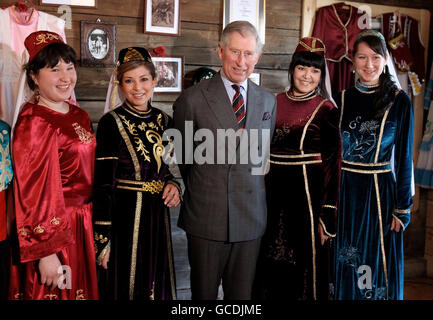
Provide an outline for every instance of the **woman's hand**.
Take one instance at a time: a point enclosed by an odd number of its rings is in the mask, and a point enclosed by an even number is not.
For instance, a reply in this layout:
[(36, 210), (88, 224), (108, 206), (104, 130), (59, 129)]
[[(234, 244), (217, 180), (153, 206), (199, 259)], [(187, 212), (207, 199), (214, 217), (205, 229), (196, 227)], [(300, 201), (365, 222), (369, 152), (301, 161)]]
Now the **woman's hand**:
[(393, 220), (392, 223), (391, 228), (390, 230), (392, 231), (399, 232), (401, 228), (401, 225), (396, 217), (393, 216)]
[(174, 185), (169, 183), (165, 186), (164, 191), (162, 197), (166, 206), (171, 207), (177, 206), (180, 202), (179, 191), (177, 187)]
[(318, 226), (318, 232), (320, 236), (321, 241), (321, 245), (323, 246), (325, 242), (329, 239), (329, 236), (327, 235), (326, 234), (321, 223), (319, 223)]
[(58, 273), (61, 264), (56, 253), (40, 259), (39, 261), (38, 268), (39, 268), (41, 284), (50, 287), (51, 285), (51, 289), (55, 289), (58, 284), (58, 280), (62, 273)]

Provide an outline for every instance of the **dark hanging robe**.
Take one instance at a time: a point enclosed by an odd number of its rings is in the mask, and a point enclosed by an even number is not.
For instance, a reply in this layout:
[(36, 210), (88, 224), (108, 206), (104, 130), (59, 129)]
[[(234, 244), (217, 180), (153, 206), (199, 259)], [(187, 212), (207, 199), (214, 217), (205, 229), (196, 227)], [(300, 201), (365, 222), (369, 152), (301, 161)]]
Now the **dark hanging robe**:
[[(277, 96), (277, 114), (276, 127), (271, 147), (271, 163), (270, 170), (266, 178), (267, 203), (268, 211), (267, 229), (262, 242), (254, 291), (254, 297), (259, 299), (314, 300), (318, 299), (327, 300), (329, 292), (328, 288), (330, 267), (329, 262), (330, 246), (335, 235), (337, 204), (341, 159), (341, 142), (338, 126), (338, 112), (332, 103), (313, 93), (303, 97), (294, 97), (289, 93), (282, 93)], [(318, 230), (319, 223), (323, 226), (326, 234), (331, 237), (322, 247)]]
[(324, 42), (326, 49), (326, 59), (329, 72), (332, 91), (333, 95), (354, 85), (354, 74), (352, 73), (353, 53), (353, 47), (357, 36), (362, 30), (362, 22), (366, 22), (366, 18), (363, 13), (358, 13), (358, 9), (344, 3), (339, 3), (319, 8), (316, 15), (312, 36), (320, 39)]
[[(387, 107), (383, 115), (377, 118), (372, 117), (373, 101), (376, 88), (364, 88), (358, 81), (356, 86), (344, 91), (335, 99), (341, 113), (340, 122), (343, 152), (343, 158), (338, 215), (338, 224), (336, 244), (336, 272), (335, 295), (338, 300), (364, 300), (403, 299), (403, 232), (410, 220), (410, 208), (412, 204), (412, 193), (411, 189), (412, 173), (413, 127), (413, 109), (410, 99), (404, 91), (399, 91), (395, 98), (394, 103)], [(397, 218), (402, 228), (398, 233), (390, 230), (393, 216)]]
[(127, 103), (104, 115), (98, 124), (95, 172), (94, 207), (94, 224), (96, 252), (97, 258), (110, 245), (111, 251), (107, 271), (100, 266), (98, 270), (101, 299), (138, 300), (163, 300), (176, 299), (174, 265), (173, 260), (169, 211), (162, 198), (163, 189), (167, 183), (172, 183), (178, 187), (162, 158), (162, 154), (165, 144), (162, 140), (163, 131), (170, 126), (171, 120), (164, 112), (150, 106), (147, 112), (139, 111)]

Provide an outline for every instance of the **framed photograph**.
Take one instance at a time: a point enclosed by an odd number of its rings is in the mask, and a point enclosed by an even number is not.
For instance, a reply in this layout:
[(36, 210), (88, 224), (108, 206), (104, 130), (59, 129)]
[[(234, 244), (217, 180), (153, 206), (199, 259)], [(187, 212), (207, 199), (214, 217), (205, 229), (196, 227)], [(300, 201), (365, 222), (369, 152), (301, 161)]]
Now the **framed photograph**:
[(180, 36), (180, 13), (179, 0), (145, 0), (144, 11), (144, 33), (162, 34), (163, 35)]
[(253, 82), (259, 86), (261, 85), (261, 77), (260, 73), (251, 73), (251, 76), (250, 74), (249, 79), (253, 81)]
[(244, 20), (248, 21), (255, 26), (259, 34), (261, 40), (264, 45), (265, 41), (265, 0), (224, 0), (223, 9), (223, 28), (231, 22), (240, 20)]
[(92, 8), (96, 8), (97, 6), (97, 0), (39, 0), (39, 4), (42, 5), (57, 5), (55, 6), (66, 5), (76, 7)]
[(163, 92), (178, 93), (182, 92), (183, 65), (183, 57), (153, 57), (152, 60), (155, 66), (158, 80), (154, 92)]
[(116, 53), (116, 24), (112, 23), (88, 21), (81, 21), (81, 66), (104, 67), (110, 67), (115, 65)]

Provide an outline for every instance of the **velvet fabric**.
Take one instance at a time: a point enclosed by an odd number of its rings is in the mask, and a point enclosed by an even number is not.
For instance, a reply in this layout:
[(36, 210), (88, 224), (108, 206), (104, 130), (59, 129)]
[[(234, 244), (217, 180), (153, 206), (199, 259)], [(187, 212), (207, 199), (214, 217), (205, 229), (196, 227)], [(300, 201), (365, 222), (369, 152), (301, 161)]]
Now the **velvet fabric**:
[(261, 299), (318, 300), (327, 300), (330, 266), (329, 258), (331, 242), (329, 239), (322, 247), (317, 225), (322, 224), (330, 238), (335, 237), (337, 204), (341, 161), (341, 142), (338, 126), (338, 112), (332, 103), (313, 93), (301, 101), (295, 101), (289, 93), (282, 93), (277, 96), (277, 112), (276, 129), (271, 145), (271, 168), (266, 178), (266, 186), (268, 211), (267, 228), (262, 243), (254, 291), (254, 296)]
[(104, 115), (99, 122), (97, 133), (97, 139), (94, 199), (94, 215), (95, 243), (98, 249), (97, 256), (101, 254), (109, 240), (111, 248), (108, 270), (98, 267), (98, 271), (101, 299), (110, 300), (168, 300), (176, 298), (175, 283), (169, 212), (162, 199), (162, 189), (142, 191), (119, 188), (121, 180), (150, 183), (172, 183), (178, 186), (166, 165), (156, 150), (159, 146), (163, 146), (161, 139), (163, 131), (171, 126), (171, 119), (163, 112), (150, 106), (148, 112), (139, 112), (127, 103)]
[[(400, 91), (388, 111), (381, 115), (374, 117), (372, 112), (375, 89), (362, 87), (358, 83), (357, 87), (352, 87), (335, 98), (342, 114), (341, 121), (341, 131), (343, 147), (343, 165), (339, 205), (335, 260), (336, 266), (335, 293), (336, 299), (345, 300), (358, 300), (403, 299), (403, 231), (410, 221), (412, 165), (413, 135), (413, 109), (410, 99), (404, 91)], [(400, 232), (390, 231), (394, 216), (402, 226)], [(390, 162), (394, 153), (394, 163)], [(390, 170), (394, 165), (394, 173)]]
[[(45, 299), (49, 300), (56, 299), (98, 299), (96, 272), (93, 241), (91, 196), (96, 142), (87, 112), (74, 105), (70, 105), (67, 114), (59, 113), (43, 106), (27, 103), (22, 110), (15, 127), (13, 144), (15, 181), (14, 187), (16, 223), (19, 246), (19, 261), (14, 259), (11, 269), (11, 281), (9, 291), (9, 299), (29, 299), (34, 300)], [(69, 267), (71, 278), (65, 289), (56, 288), (51, 290), (39, 283), (38, 272), (38, 260), (56, 253), (62, 265)]]

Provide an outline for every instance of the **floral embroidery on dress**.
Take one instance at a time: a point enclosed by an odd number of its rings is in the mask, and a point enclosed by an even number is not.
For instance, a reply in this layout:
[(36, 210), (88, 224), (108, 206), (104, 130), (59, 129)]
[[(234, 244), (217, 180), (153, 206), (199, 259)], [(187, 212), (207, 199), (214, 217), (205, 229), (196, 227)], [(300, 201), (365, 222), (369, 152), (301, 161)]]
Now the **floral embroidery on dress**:
[(354, 120), (349, 123), (349, 130), (342, 131), (342, 138), (344, 146), (348, 146), (346, 154), (348, 156), (353, 156), (362, 159), (370, 153), (376, 146), (378, 138), (378, 134), (377, 131), (380, 126), (379, 122), (376, 120), (371, 120), (362, 122), (361, 116), (357, 116)]
[(293, 248), (288, 248), (287, 244), (287, 240), (284, 238), (287, 238), (287, 232), (285, 229), (282, 219), (283, 212), (280, 213), (279, 229), (278, 238), (274, 242), (269, 245), (269, 250), (268, 257), (274, 260), (284, 260), (288, 261), (291, 265), (296, 265), (296, 260), (294, 256), (294, 252)]
[(94, 139), (94, 135), (86, 130), (77, 123), (76, 122), (72, 124), (79, 138), (83, 144), (88, 144), (92, 143), (95, 138)]
[(342, 247), (338, 255), (338, 260), (344, 264), (350, 266), (354, 268), (358, 265), (358, 261), (360, 257), (360, 255), (359, 250), (355, 247), (350, 246), (348, 247)]
[(386, 287), (378, 287), (377, 290), (375, 284), (374, 286), (373, 284), (372, 289), (365, 290), (361, 290), (362, 293), (363, 291), (363, 297), (368, 300), (386, 300), (386, 291), (387, 293)]

